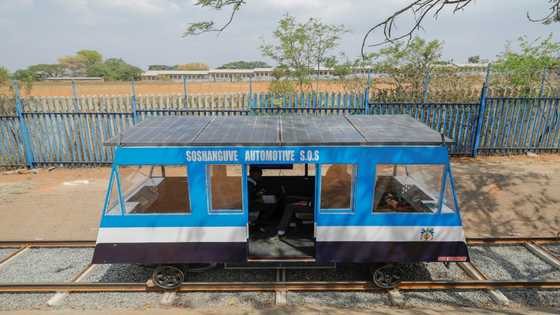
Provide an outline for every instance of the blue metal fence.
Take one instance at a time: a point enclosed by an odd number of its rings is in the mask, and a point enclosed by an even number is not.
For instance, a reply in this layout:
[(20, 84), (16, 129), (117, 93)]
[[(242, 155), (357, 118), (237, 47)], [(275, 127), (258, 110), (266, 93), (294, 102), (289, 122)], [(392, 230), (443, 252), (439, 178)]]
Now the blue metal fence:
[(467, 155), (539, 151), (560, 152), (560, 98), (488, 98), (483, 94), (479, 103), (368, 103), (367, 94), (355, 95), (335, 93), (318, 93), (278, 96), (267, 94), (251, 94), (238, 97), (242, 106), (215, 104), (217, 99), (227, 100), (228, 97), (200, 100), (195, 96), (179, 97), (177, 101), (167, 101), (165, 106), (152, 97), (137, 97), (134, 92), (131, 98), (113, 98), (118, 106), (107, 104), (106, 98), (69, 98), (67, 107), (61, 106), (58, 110), (52, 106), (52, 100), (46, 101), (42, 111), (37, 99), (17, 99), (15, 113), (0, 116), (0, 166), (29, 166), (61, 164), (106, 164), (112, 162), (113, 149), (102, 144), (135, 123), (154, 116), (173, 115), (243, 115), (297, 113), (306, 114), (408, 114), (456, 141), (450, 148), (451, 155)]

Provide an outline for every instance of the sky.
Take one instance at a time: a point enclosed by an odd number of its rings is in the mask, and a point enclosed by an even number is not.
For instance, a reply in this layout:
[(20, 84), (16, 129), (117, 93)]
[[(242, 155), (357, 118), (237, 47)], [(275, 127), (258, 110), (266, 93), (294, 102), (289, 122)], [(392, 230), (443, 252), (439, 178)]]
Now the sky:
[[(56, 63), (59, 57), (73, 54), (80, 49), (92, 49), (101, 52), (105, 58), (122, 58), (129, 63), (145, 69), (150, 64), (178, 64), (194, 62), (203, 62), (215, 67), (234, 60), (258, 60), (271, 61), (262, 57), (259, 47), (263, 41), (272, 41), (272, 32), (284, 14), (289, 13), (302, 22), (312, 17), (319, 18), (325, 23), (343, 24), (352, 31), (343, 36), (338, 53), (344, 52), (349, 57), (359, 56), (362, 36), (369, 28), (412, 0), (249, 0), (226, 31), (220, 34), (212, 33), (186, 38), (181, 36), (188, 23), (214, 19), (218, 23), (226, 20), (227, 11), (218, 12), (194, 6), (194, 0), (0, 0), (0, 65), (12, 71), (38, 63)], [(444, 41), (443, 57), (463, 64), (469, 56), (479, 55), (483, 58), (494, 59), (504, 48), (507, 41), (514, 41), (522, 34), (532, 39), (554, 33), (555, 41), (560, 41), (560, 24), (545, 25), (529, 22), (526, 16), (527, 11), (536, 16), (544, 15), (549, 4), (547, 0), (476, 0), (464, 10), (454, 14), (449, 10), (442, 12), (438, 18), (428, 17), (418, 35), (430, 39), (438, 39)], [(398, 24), (399, 30), (406, 30), (407, 23), (403, 20)]]

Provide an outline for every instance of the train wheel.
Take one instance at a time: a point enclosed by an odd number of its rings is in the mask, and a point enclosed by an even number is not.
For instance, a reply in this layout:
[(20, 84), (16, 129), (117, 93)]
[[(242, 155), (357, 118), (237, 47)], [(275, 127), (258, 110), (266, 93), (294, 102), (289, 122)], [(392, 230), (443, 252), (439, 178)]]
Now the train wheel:
[(387, 289), (395, 288), (401, 281), (402, 274), (402, 270), (397, 266), (392, 264), (388, 264), (378, 268), (373, 271), (372, 274), (373, 281), (376, 286), (380, 288)]
[(169, 290), (179, 288), (184, 281), (185, 276), (182, 270), (174, 266), (163, 265), (157, 267), (154, 271), (152, 277), (154, 284), (163, 289)]

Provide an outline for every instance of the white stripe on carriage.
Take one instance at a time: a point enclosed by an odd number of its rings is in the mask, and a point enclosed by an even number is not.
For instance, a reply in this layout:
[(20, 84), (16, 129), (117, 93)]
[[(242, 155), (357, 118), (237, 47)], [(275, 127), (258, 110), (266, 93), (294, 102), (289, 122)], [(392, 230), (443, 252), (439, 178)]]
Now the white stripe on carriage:
[(246, 227), (160, 227), (144, 228), (132, 227), (130, 228), (100, 228), (98, 234), (97, 243), (173, 243), (196, 242), (247, 242), (247, 232)]
[[(465, 242), (464, 232), (462, 227), (438, 227), (440, 226), (426, 227), (411, 226), (403, 227), (389, 227), (385, 226), (381, 227), (351, 226), (318, 226), (316, 233), (316, 240), (322, 242), (335, 242), (339, 241), (350, 242), (361, 242), (365, 241), (370, 242), (398, 242), (421, 241), (426, 241), (425, 237), (432, 241), (441, 241), (454, 242), (454, 241)], [(433, 230), (433, 236), (424, 235)]]

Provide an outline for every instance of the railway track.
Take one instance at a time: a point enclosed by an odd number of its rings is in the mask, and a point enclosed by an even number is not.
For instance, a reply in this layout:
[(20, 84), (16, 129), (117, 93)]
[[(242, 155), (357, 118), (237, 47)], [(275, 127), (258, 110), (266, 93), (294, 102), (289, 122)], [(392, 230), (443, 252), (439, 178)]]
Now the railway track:
[[(368, 281), (285, 281), (285, 277), (277, 281), (269, 282), (186, 282), (175, 292), (290, 292), (306, 292), (329, 291), (354, 292), (383, 291)], [(453, 289), (474, 290), (525, 289), (531, 288), (540, 289), (560, 289), (560, 279), (556, 280), (493, 280), (484, 275), (474, 264), (467, 262), (456, 263), (472, 280), (442, 280), (420, 281), (402, 281), (397, 289), (402, 291), (413, 290), (449, 290)], [(79, 273), (70, 282), (52, 283), (0, 283), (0, 293), (27, 293), (54, 292), (59, 293), (110, 292), (162, 292), (162, 290), (153, 286), (150, 282), (118, 283), (80, 282), (84, 275), (93, 269), (94, 265), (90, 265)], [(524, 246), (533, 254), (555, 268), (560, 269), (560, 258), (542, 246), (549, 244), (560, 244), (560, 237), (533, 237), (529, 238), (468, 238), (467, 242), (469, 246), (518, 245)], [(15, 252), (0, 260), (0, 273), (2, 267), (31, 248), (90, 248), (95, 246), (95, 241), (85, 240), (81, 241), (0, 241), (0, 248), (18, 248)]]

